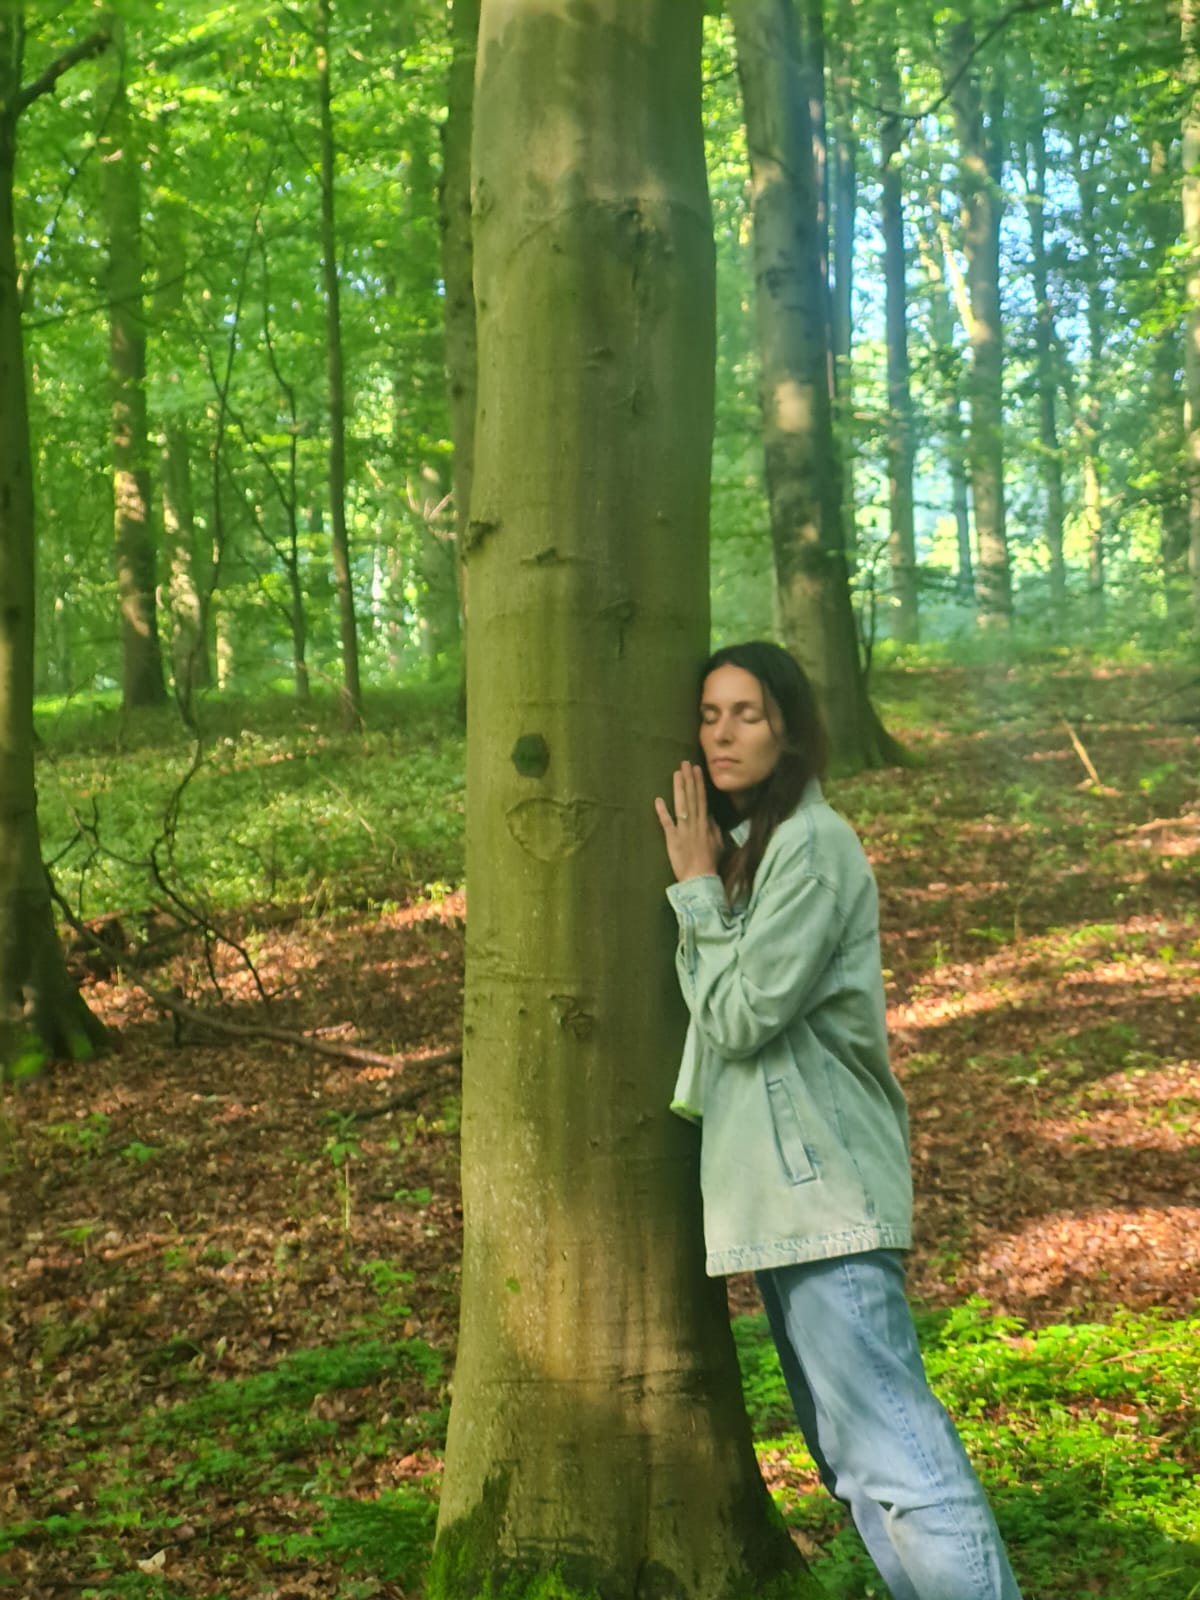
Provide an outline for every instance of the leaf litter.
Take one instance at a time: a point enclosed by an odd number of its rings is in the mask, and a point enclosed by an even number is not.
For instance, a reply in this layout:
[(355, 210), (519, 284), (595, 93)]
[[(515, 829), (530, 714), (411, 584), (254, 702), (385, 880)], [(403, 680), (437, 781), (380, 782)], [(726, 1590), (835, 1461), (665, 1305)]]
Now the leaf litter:
[[(120, 1053), (81, 1067), (57, 1067), (7, 1097), (2, 1128), (6, 1171), (0, 1205), (9, 1258), (0, 1319), (5, 1450), (0, 1465), (0, 1593), (175, 1596), (408, 1595), (436, 1489), (455, 1336), (460, 1227), (455, 1076), (421, 1066), (459, 1043), (464, 917), (461, 892), (375, 911), (278, 922), (254, 930), (256, 966), (275, 998), (270, 1022), (414, 1059), (394, 1069), (337, 1063), (273, 1041), (217, 1038), (165, 1016), (134, 986), (84, 975), (88, 1001), (120, 1034)], [(1194, 1314), (1200, 1282), (1200, 925), (1200, 748), (1191, 726), (1145, 721), (1146, 674), (1059, 676), (950, 670), (889, 678), (892, 717), (926, 764), (835, 784), (831, 796), (858, 826), (879, 877), (894, 1058), (910, 1101), (918, 1211), (909, 1285), (933, 1313), (978, 1295), (1031, 1330), (1153, 1307)], [(262, 1015), (253, 982), (222, 955), (226, 1013), (245, 1024)], [(196, 994), (201, 952), (180, 950), (154, 979)], [(774, 1487), (813, 1488), (812, 1474), (765, 1447), (762, 1466)], [(1058, 708), (1067, 704), (1103, 786), (1086, 790)], [(358, 1121), (399, 1089), (413, 1097), (409, 1108)], [(757, 1307), (749, 1279), (731, 1284), (735, 1312)], [(395, 1559), (355, 1562), (375, 1542)], [(936, 696), (937, 719), (922, 720), (922, 697)]]

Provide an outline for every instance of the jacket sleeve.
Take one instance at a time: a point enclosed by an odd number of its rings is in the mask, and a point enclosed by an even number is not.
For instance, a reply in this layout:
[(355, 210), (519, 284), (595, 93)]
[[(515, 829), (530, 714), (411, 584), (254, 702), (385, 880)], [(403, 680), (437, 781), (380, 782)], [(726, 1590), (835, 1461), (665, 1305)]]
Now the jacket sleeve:
[(727, 1059), (751, 1057), (800, 1013), (837, 948), (844, 920), (835, 886), (815, 868), (812, 823), (774, 838), (761, 865), (753, 901), (744, 919), (729, 910), (721, 880), (715, 876), (696, 877), (673, 885), (666, 892), (678, 918), (680, 935), (676, 964), (683, 997), (700, 1033)]

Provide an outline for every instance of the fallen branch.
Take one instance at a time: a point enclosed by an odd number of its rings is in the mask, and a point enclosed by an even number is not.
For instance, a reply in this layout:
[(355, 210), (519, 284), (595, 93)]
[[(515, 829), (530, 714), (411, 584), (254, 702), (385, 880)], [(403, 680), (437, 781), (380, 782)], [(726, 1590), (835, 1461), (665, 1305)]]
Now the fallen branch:
[(235, 1037), (262, 1038), (306, 1048), (321, 1054), (365, 1065), (381, 1066), (393, 1069), (422, 1065), (444, 1065), (461, 1060), (461, 1051), (457, 1049), (426, 1057), (387, 1055), (353, 1046), (340, 1044), (267, 1024), (237, 1024), (184, 1004), (172, 996), (152, 988), (138, 980), (136, 985), (158, 1005), (181, 1020)]
[(1103, 784), (1093, 763), (1087, 751), (1067, 717), (1062, 716), (1061, 720), (1068, 733), (1074, 748), (1088, 774), (1091, 783), (1097, 791), (1107, 794), (1113, 794), (1117, 791)]
[[(365, 1121), (386, 1115), (398, 1110), (409, 1109), (427, 1094), (452, 1081), (454, 1073), (441, 1073), (431, 1081), (415, 1085), (398, 1095), (377, 1106), (363, 1108), (346, 1113), (348, 1120), (355, 1122)], [(461, 1058), (461, 1053), (456, 1051), (452, 1057), (435, 1057), (427, 1059), (440, 1063), (452, 1058), (456, 1064)]]

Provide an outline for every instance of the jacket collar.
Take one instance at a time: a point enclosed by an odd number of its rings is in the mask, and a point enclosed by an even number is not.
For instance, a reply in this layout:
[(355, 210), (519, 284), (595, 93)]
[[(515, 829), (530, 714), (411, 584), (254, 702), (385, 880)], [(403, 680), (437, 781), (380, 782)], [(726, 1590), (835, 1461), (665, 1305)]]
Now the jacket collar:
[[(817, 777), (809, 780), (802, 794), (797, 808), (821, 802), (823, 798), (822, 787)], [(748, 817), (738, 822), (729, 832), (729, 838), (736, 847), (743, 845), (749, 837), (751, 823)]]

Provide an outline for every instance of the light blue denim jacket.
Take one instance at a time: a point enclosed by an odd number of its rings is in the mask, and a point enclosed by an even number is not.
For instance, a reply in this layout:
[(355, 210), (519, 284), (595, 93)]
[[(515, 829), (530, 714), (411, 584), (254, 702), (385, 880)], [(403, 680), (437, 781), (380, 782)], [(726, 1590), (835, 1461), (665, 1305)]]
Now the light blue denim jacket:
[(702, 1125), (701, 1175), (708, 1274), (715, 1276), (910, 1244), (912, 1202), (906, 1102), (888, 1063), (876, 885), (870, 866), (852, 827), (828, 806), (814, 781), (794, 813), (777, 827), (768, 844), (744, 909), (730, 909), (719, 877), (697, 877), (672, 885), (667, 894), (679, 921), (678, 976), (691, 1019), (672, 1109)]

